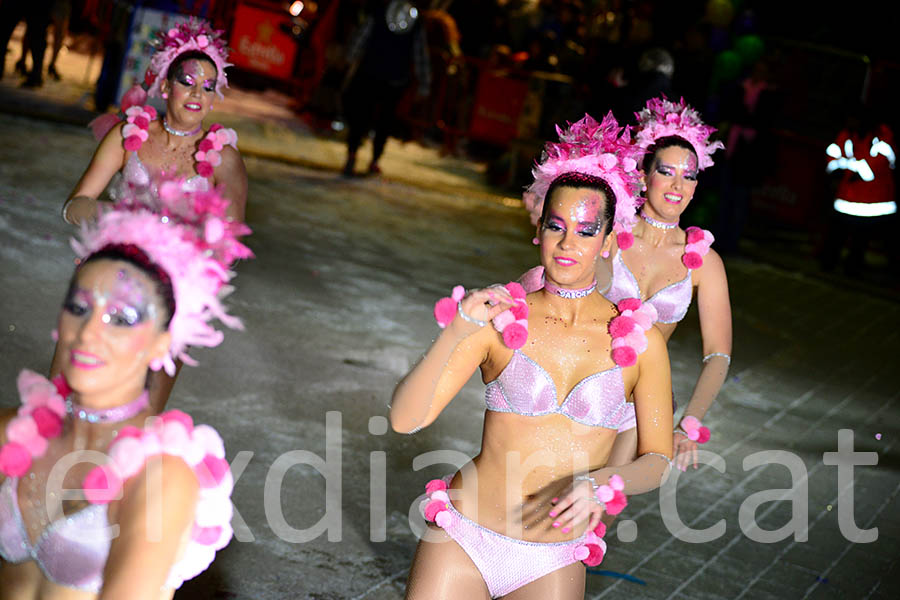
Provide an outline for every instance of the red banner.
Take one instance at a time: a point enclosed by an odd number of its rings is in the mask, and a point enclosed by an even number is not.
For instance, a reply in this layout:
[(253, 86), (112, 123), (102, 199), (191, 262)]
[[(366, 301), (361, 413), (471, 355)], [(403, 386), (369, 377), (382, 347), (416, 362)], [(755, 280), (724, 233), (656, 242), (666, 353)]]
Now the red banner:
[(528, 81), (510, 78), (504, 73), (495, 73), (489, 69), (483, 69), (480, 73), (468, 135), (472, 138), (504, 146), (517, 137), (519, 117), (528, 91)]
[(293, 38), (280, 29), (281, 24), (291, 24), (288, 12), (268, 10), (245, 4), (241, 4), (236, 8), (229, 46), (232, 50), (230, 60), (234, 65), (280, 79), (291, 79), (297, 47)]

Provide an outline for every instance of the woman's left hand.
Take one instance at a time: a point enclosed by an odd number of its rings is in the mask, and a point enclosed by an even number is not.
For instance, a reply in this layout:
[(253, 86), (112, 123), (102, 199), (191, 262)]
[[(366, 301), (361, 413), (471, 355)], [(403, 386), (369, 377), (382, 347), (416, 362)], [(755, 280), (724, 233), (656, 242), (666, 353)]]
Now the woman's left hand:
[(565, 489), (559, 497), (551, 500), (552, 507), (548, 515), (553, 519), (552, 526), (566, 533), (587, 519), (588, 523), (587, 529), (592, 530), (598, 525), (603, 514), (603, 506), (597, 501), (594, 489), (590, 482), (586, 480), (576, 480)]
[(695, 470), (698, 465), (698, 443), (689, 439), (686, 434), (679, 430), (676, 430), (673, 436), (673, 454), (675, 467), (684, 472), (692, 462)]

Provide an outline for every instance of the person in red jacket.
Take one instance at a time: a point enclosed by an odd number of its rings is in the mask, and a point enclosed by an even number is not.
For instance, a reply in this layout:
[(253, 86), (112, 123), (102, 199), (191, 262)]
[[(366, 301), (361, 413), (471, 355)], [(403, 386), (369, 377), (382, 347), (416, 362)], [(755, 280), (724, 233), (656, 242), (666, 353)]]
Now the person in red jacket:
[(858, 273), (865, 265), (865, 253), (871, 238), (895, 220), (897, 213), (897, 204), (894, 174), (896, 156), (893, 131), (861, 105), (850, 117), (846, 126), (826, 149), (827, 161), (826, 172), (836, 178), (831, 213), (822, 260), (824, 269), (831, 270), (837, 266), (847, 238), (851, 237), (849, 254), (845, 268), (849, 273)]

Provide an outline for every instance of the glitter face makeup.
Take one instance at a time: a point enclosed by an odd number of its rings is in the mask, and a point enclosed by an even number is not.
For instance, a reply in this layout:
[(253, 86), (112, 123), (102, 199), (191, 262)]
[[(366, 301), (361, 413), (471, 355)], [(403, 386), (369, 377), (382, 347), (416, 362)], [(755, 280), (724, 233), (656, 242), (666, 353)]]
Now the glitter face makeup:
[(677, 221), (677, 217), (683, 212), (693, 197), (696, 187), (699, 168), (696, 156), (688, 149), (676, 146), (670, 146), (658, 152), (652, 171), (647, 176), (647, 202), (643, 209), (651, 218), (666, 222)]
[(182, 121), (195, 122), (201, 119), (210, 109), (216, 89), (216, 73), (214, 65), (209, 61), (191, 58), (180, 63), (172, 73), (168, 81), (169, 91), (168, 111), (167, 118), (175, 126), (174, 121)]
[(593, 283), (595, 270), (595, 260), (605, 241), (603, 233), (605, 200), (604, 195), (596, 190), (560, 187), (555, 191), (549, 207), (547, 217), (540, 230), (542, 264), (544, 265), (547, 282), (564, 288), (576, 288), (587, 287)]
[(125, 262), (101, 259), (87, 263), (78, 272), (67, 294), (59, 322), (59, 352), (63, 352), (63, 371), (73, 390), (81, 394), (115, 391), (117, 384), (127, 383), (131, 387), (142, 387), (148, 365), (161, 336), (166, 334), (161, 324), (165, 310), (155, 291), (154, 282), (142, 272)]

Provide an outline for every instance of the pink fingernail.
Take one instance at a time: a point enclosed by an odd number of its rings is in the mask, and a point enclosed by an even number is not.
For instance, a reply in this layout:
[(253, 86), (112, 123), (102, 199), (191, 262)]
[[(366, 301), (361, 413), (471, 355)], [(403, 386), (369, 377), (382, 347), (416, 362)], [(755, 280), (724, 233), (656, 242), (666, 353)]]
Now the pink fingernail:
[(557, 516), (557, 512), (555, 511), (551, 512), (550, 511), (549, 515), (554, 518)]
[(552, 527), (556, 528), (560, 527), (561, 523), (557, 522), (554, 522), (552, 525)]
[(558, 502), (558, 497), (555, 497), (551, 499), (551, 502), (554, 503)]
[(568, 527), (566, 527), (561, 530), (564, 533), (568, 533), (570, 530), (570, 528)]

